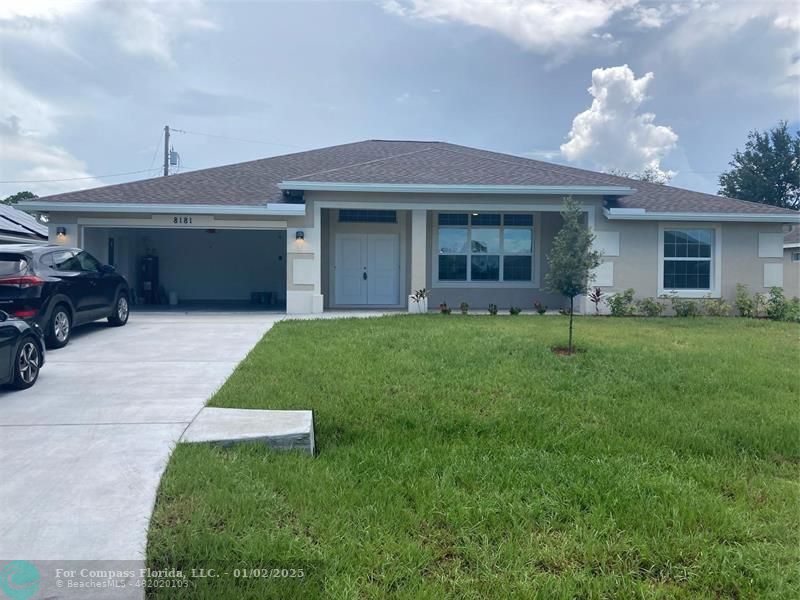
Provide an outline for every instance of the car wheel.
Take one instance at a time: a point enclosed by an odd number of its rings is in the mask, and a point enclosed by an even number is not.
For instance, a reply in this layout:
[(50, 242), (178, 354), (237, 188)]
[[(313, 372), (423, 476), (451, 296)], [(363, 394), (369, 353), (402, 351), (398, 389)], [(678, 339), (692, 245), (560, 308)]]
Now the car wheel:
[(127, 294), (121, 293), (118, 298), (112, 313), (108, 318), (109, 323), (113, 326), (122, 326), (127, 323), (129, 316), (129, 304)]
[(69, 341), (71, 333), (72, 318), (69, 310), (65, 305), (61, 304), (54, 309), (48, 328), (47, 335), (47, 343), (49, 348), (61, 348), (67, 345)]
[(38, 377), (41, 364), (41, 354), (40, 349), (35, 340), (31, 337), (27, 337), (23, 339), (17, 352), (14, 365), (14, 378), (12, 386), (17, 389), (27, 389), (34, 385)]

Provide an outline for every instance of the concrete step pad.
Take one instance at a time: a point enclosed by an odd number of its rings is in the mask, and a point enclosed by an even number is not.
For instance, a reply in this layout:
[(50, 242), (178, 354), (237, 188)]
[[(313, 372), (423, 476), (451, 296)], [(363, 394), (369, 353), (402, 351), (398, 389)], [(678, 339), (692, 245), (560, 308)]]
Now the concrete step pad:
[(258, 441), (280, 450), (302, 450), (313, 454), (315, 450), (314, 443), (314, 429), (313, 410), (273, 410), (235, 409), (204, 407), (184, 433), (180, 441), (187, 442), (209, 442), (227, 445), (244, 441)]

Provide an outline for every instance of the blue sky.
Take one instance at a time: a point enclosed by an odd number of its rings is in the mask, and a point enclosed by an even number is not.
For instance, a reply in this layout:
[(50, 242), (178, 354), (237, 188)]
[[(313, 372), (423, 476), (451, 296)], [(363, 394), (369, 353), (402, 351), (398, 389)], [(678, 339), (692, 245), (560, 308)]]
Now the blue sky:
[(158, 175), (160, 159), (159, 139), (164, 123), (178, 129), (238, 139), (176, 133), (172, 138), (184, 171), (368, 138), (436, 139), (595, 169), (641, 170), (647, 166), (674, 173), (672, 184), (715, 193), (717, 177), (751, 128), (768, 128), (783, 118), (798, 126), (800, 59), (798, 10), (795, 2), (588, 0), (411, 0), (380, 2), (211, 2), (199, 0), (160, 2), (5, 0), (0, 7), (0, 181), (0, 195), (28, 188), (40, 195)]

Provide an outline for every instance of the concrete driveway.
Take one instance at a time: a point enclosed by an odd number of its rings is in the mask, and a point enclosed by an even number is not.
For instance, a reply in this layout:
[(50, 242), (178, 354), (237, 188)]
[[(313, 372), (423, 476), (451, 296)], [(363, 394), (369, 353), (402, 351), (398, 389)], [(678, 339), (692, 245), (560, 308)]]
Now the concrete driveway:
[(207, 400), (270, 327), (284, 316), (276, 314), (236, 313), (143, 313), (133, 314), (127, 326), (113, 329), (102, 322), (77, 330), (68, 347), (48, 353), (47, 362), (35, 387), (24, 392), (0, 392), (0, 560), (142, 560), (145, 547), (147, 529), (159, 481), (174, 444)]

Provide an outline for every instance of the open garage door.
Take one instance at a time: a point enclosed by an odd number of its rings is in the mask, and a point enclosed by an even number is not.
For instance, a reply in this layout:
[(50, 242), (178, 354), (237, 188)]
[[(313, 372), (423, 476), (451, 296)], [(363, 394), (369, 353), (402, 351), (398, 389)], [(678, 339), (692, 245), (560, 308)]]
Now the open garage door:
[(134, 306), (166, 306), (176, 302), (178, 306), (205, 308), (245, 308), (269, 310), (285, 310), (286, 294), (285, 230), (196, 229), (87, 227), (83, 230), (83, 247), (102, 261), (112, 265), (127, 278), (135, 293)]

